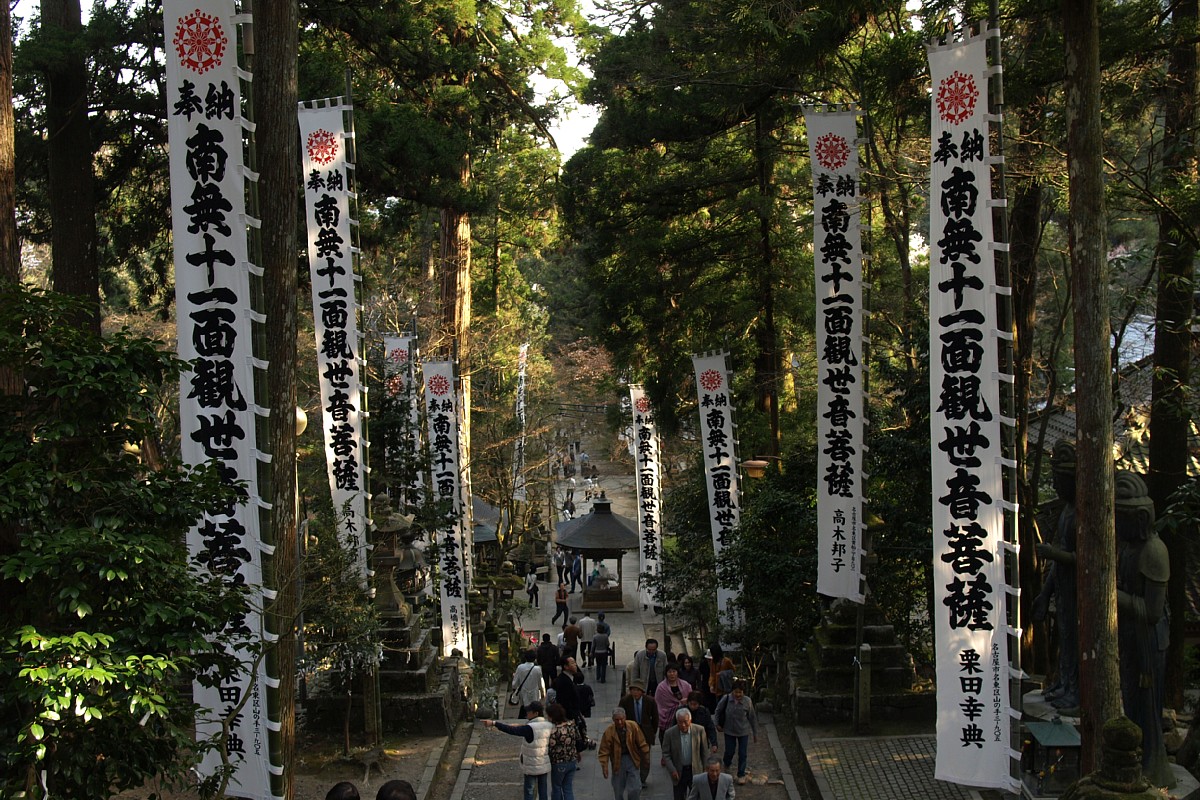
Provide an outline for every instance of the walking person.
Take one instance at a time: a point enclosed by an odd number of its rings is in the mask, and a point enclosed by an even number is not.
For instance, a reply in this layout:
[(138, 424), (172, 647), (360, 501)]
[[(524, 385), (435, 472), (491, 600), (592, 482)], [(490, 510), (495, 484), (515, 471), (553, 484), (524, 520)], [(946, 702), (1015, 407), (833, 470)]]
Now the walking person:
[(709, 659), (708, 686), (708, 691), (713, 710), (722, 697), (729, 693), (732, 687), (734, 667), (733, 661), (725, 655), (719, 643), (714, 642), (705, 657)]
[(536, 650), (530, 649), (525, 652), (523, 662), (517, 666), (512, 677), (511, 688), (516, 696), (519, 707), (519, 716), (524, 717), (527, 708), (534, 702), (544, 702), (545, 690), (542, 668), (536, 663), (537, 655)]
[(570, 617), (567, 624), (563, 630), (564, 645), (563, 656), (568, 656), (574, 658), (578, 658), (578, 650), (583, 634), (582, 630), (576, 621), (576, 617)]
[(525, 579), (525, 590), (527, 594), (528, 602), (536, 609), (540, 609), (540, 589), (538, 583), (538, 578), (535, 565), (530, 564)]
[(584, 677), (573, 657), (568, 656), (562, 659), (562, 669), (554, 683), (555, 701), (563, 706), (569, 719), (576, 723), (580, 737), (586, 737), (587, 727), (583, 714), (584, 708), (584, 703), (579, 690), (579, 685), (584, 683)]
[(673, 800), (685, 800), (693, 782), (694, 775), (699, 772), (709, 755), (709, 747), (706, 733), (703, 728), (693, 725), (690, 711), (686, 708), (679, 708), (675, 714), (676, 723), (667, 730), (663, 740), (662, 747), (665, 764), (673, 782)]
[[(624, 710), (628, 719), (639, 727), (648, 746), (654, 742), (657, 734), (658, 724), (658, 713), (654, 698), (645, 694), (645, 684), (639, 679), (635, 679), (630, 682), (628, 692), (619, 702), (620, 708)], [(650, 767), (650, 762), (648, 757), (640, 768), (640, 778), (643, 788), (647, 785)]]
[(693, 725), (704, 728), (711, 752), (715, 754), (718, 750), (719, 740), (715, 722), (712, 714), (703, 703), (704, 699), (703, 693), (697, 689), (692, 689), (687, 698), (687, 708), (691, 712)]
[(551, 766), (551, 780), (552, 800), (574, 800), (573, 781), (579, 763), (582, 759), (582, 755), (577, 748), (578, 734), (576, 726), (567, 716), (565, 708), (560, 703), (552, 703), (547, 708), (547, 716), (554, 725), (548, 741), (548, 749)]
[(687, 698), (691, 691), (691, 685), (679, 678), (679, 667), (675, 662), (669, 662), (666, 667), (664, 680), (659, 683), (655, 691), (655, 700), (658, 707), (659, 717), (660, 739), (666, 734), (667, 730), (676, 724), (676, 712), (682, 708), (686, 708)]
[(605, 683), (611, 647), (607, 625), (606, 630), (602, 632), (598, 628), (592, 639), (589, 656), (594, 662), (596, 679), (597, 683)]
[(571, 565), (571, 571), (570, 592), (574, 593), (577, 584), (581, 590), (585, 587), (582, 579), (583, 561), (581, 552), (576, 552)]
[(639, 726), (628, 723), (625, 709), (618, 707), (612, 711), (612, 723), (604, 732), (597, 753), (603, 776), (609, 779), (611, 770), (611, 783), (615, 800), (639, 800), (641, 789), (644, 784), (640, 777), (643, 766), (648, 769), (650, 748)]
[(556, 624), (561, 613), (564, 622), (566, 622), (569, 616), (569, 595), (566, 582), (560, 582), (555, 594), (555, 599), (556, 610), (552, 620), (551, 625)]
[(394, 779), (383, 784), (377, 792), (375, 800), (417, 800), (415, 791), (411, 783), (406, 780), (400, 779)]
[(715, 716), (718, 731), (724, 732), (724, 767), (728, 770), (732, 762), (735, 748), (738, 756), (737, 785), (746, 784), (748, 743), (752, 740), (757, 743), (757, 718), (753, 703), (750, 698), (745, 696), (746, 685), (744, 680), (738, 679), (733, 682), (732, 692), (725, 696), (718, 704)]
[(542, 717), (542, 704), (536, 701), (527, 708), (526, 716), (529, 722), (522, 725), (512, 725), (493, 720), (483, 719), (484, 728), (494, 728), (504, 733), (520, 737), (524, 740), (520, 748), (519, 761), (524, 780), (524, 800), (534, 800), (535, 792), (539, 800), (548, 800), (548, 777), (550, 773), (550, 762), (548, 750), (549, 738), (554, 725)]
[(360, 795), (354, 784), (342, 781), (330, 788), (325, 797), (325, 800), (360, 800)]
[(567, 574), (568, 560), (566, 551), (561, 545), (555, 550), (554, 561), (558, 578), (558, 584), (564, 584), (567, 582)]
[(694, 777), (691, 789), (688, 795), (688, 800), (735, 800), (736, 792), (734, 786), (733, 776), (723, 772), (720, 758), (711, 755), (705, 762), (705, 772)]
[(579, 619), (577, 623), (581, 631), (580, 644), (580, 653), (581, 659), (587, 667), (591, 667), (593, 662), (591, 651), (592, 641), (596, 633), (597, 627), (597, 622), (585, 611), (583, 617)]
[(645, 648), (635, 653), (633, 660), (627, 668), (630, 679), (641, 680), (645, 689), (649, 694), (654, 695), (657, 685), (665, 676), (666, 658), (658, 650), (658, 641), (653, 638), (648, 638), (645, 643)]
[(691, 656), (685, 653), (680, 655), (678, 660), (679, 666), (679, 677), (689, 683), (694, 690), (701, 689), (703, 680), (704, 680), (700, 670)]
[(557, 668), (560, 658), (560, 651), (551, 638), (551, 634), (545, 633), (536, 653), (536, 660), (542, 671), (542, 678), (548, 691), (557, 676)]

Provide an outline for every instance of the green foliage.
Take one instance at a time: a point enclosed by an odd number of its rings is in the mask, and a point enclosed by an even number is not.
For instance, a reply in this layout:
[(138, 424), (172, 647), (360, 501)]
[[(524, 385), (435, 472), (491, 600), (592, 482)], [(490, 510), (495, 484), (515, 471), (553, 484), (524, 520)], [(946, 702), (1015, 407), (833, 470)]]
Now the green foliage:
[(793, 654), (808, 639), (819, 618), (818, 596), (815, 591), (817, 565), (816, 520), (817, 469), (814, 450), (805, 448), (788, 457), (782, 472), (772, 468), (762, 480), (745, 481), (741, 522), (735, 542), (727, 549), (728, 569), (723, 571), (723, 578), (740, 582), (743, 588), (739, 603), (744, 614), (745, 626), (739, 631), (730, 633), (730, 638), (741, 643), (747, 652), (778, 646)]
[(332, 683), (343, 691), (348, 691), (353, 679), (364, 674), (381, 661), (381, 624), (372, 600), (354, 562), (353, 541), (339, 541), (332, 507), (327, 503), (321, 513), (308, 521), (305, 556), (303, 560), (304, 586), (303, 612), (304, 616), (304, 656), (299, 669), (307, 674), (327, 673)]
[(183, 470), (177, 463), (152, 471), (122, 446), (153, 434), (154, 389), (177, 380), (182, 364), (155, 343), (122, 333), (100, 340), (62, 323), (73, 306), (58, 298), (9, 286), (0, 287), (0, 365), (18, 371), (26, 388), (22, 393), (0, 397), (6, 424), (0, 437), (0, 593), (5, 611), (0, 633), (0, 793), (8, 797), (27, 787), (30, 776), (45, 770), (49, 792), (58, 797), (103, 798), (159, 772), (171, 779), (183, 778), (197, 748), (191, 741), (191, 679), (216, 680), (236, 666), (223, 654), (226, 621), (246, 611), (243, 594), (190, 567), (182, 534), (206, 508), (234, 501), (233, 491), (222, 487), (214, 469)]

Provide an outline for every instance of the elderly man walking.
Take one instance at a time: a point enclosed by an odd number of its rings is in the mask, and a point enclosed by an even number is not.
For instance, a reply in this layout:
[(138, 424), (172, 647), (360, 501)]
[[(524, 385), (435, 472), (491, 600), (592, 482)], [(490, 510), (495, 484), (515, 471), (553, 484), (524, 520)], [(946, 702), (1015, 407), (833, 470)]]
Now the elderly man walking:
[(615, 708), (612, 713), (612, 723), (604, 732), (598, 750), (598, 757), (604, 777), (609, 779), (611, 767), (611, 782), (615, 800), (639, 800), (641, 789), (640, 772), (643, 764), (649, 764), (649, 746), (639, 726), (628, 722), (624, 708)]
[(688, 792), (692, 785), (694, 775), (698, 774), (709, 754), (709, 746), (706, 733), (702, 727), (692, 725), (691, 712), (684, 706), (675, 711), (676, 724), (664, 733), (662, 748), (664, 761), (672, 779), (674, 800), (685, 800)]

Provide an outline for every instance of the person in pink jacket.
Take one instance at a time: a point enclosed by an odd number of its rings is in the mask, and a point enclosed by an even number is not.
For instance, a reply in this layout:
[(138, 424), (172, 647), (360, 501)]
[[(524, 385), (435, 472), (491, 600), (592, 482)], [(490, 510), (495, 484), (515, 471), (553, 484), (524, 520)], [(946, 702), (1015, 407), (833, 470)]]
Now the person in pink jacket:
[(679, 677), (679, 665), (673, 661), (666, 664), (664, 680), (659, 683), (655, 691), (655, 701), (658, 709), (660, 742), (668, 729), (675, 725), (675, 716), (678, 709), (685, 708), (688, 695), (692, 688), (690, 684)]

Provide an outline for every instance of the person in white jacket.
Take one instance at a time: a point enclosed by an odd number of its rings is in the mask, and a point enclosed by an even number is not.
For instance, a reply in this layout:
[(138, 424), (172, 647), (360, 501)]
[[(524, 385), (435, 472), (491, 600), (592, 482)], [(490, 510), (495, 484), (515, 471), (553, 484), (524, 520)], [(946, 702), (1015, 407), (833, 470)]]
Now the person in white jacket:
[(526, 710), (530, 704), (536, 701), (544, 701), (545, 693), (542, 668), (536, 663), (536, 650), (530, 649), (524, 654), (524, 661), (515, 668), (511, 683), (511, 689), (517, 696), (517, 701), (520, 707), (519, 714), (524, 717)]
[(526, 709), (527, 725), (512, 725), (494, 720), (483, 720), (484, 726), (512, 735), (521, 737), (524, 741), (521, 745), (519, 759), (524, 780), (524, 800), (534, 800), (536, 794), (538, 800), (548, 800), (548, 781), (551, 768), (549, 753), (549, 737), (555, 725), (542, 717), (543, 708), (541, 702), (533, 701)]

